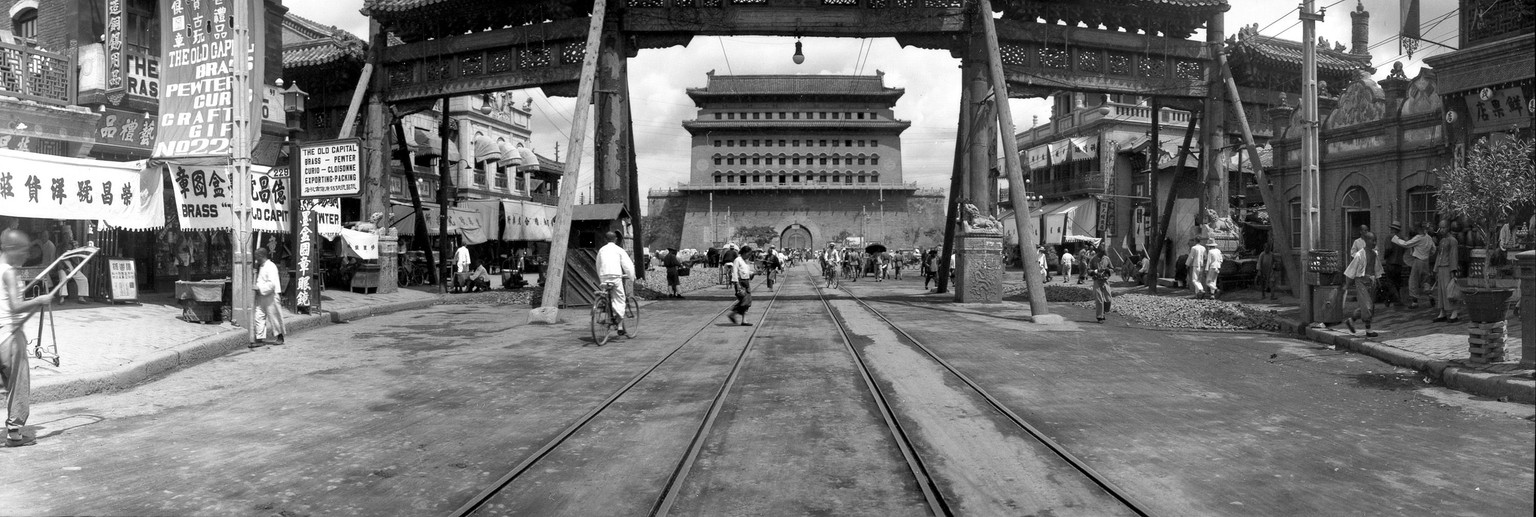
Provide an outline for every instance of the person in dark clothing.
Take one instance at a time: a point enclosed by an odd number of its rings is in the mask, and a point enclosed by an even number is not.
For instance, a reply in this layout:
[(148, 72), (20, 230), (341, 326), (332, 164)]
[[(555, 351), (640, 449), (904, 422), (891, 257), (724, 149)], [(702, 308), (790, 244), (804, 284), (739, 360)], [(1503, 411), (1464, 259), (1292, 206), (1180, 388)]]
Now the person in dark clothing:
[[(1390, 307), (1394, 304), (1401, 305), (1400, 282), (1405, 269), (1405, 257), (1408, 251), (1406, 247), (1394, 243), (1390, 239), (1386, 239), (1384, 252), (1382, 257), (1385, 274), (1380, 278), (1376, 300)], [(1394, 234), (1401, 231), (1401, 223), (1397, 221), (1392, 221), (1390, 228)]]
[(679, 272), (683, 266), (677, 255), (677, 249), (673, 248), (668, 248), (666, 256), (662, 259), (662, 264), (666, 271), (666, 277), (670, 292), (669, 297), (680, 299), (684, 297), (679, 293), (680, 277)]

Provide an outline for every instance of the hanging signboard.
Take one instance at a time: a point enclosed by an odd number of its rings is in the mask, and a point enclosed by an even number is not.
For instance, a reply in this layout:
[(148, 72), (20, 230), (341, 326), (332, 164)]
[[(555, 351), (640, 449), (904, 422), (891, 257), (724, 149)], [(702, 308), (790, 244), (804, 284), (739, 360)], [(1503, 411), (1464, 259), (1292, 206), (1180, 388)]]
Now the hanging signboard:
[(339, 234), (342, 228), (339, 198), (318, 198), (314, 199), (302, 199), (300, 203), (303, 210), (316, 213), (317, 227), (318, 234), (328, 240), (333, 239)]
[[(232, 201), (233, 189), (230, 184), (234, 167), (221, 165), (191, 165), (171, 164), (170, 170), (177, 207), (176, 212), (182, 230), (231, 229), (233, 216)], [(251, 166), (251, 228), (255, 231), (287, 234), (289, 217), (287, 181), (271, 177), (269, 167)]]
[(137, 301), (136, 273), (135, 262), (131, 259), (115, 259), (107, 259), (110, 282), (110, 297), (113, 302)]
[(312, 284), (312, 279), (316, 272), (315, 253), (316, 220), (313, 212), (305, 212), (299, 228), (296, 258), (295, 303), (299, 311), (306, 313), (310, 313), (320, 310), (321, 297), (316, 291), (316, 286)]
[(351, 195), (360, 193), (361, 180), (360, 139), (348, 138), (335, 140), (307, 143), (300, 146), (299, 151), (301, 162), (299, 178), (301, 182), (300, 198)]
[[(249, 99), (252, 119), (261, 113), (262, 95), (252, 95), (250, 86), (237, 84), (234, 78), (235, 66), (248, 66), (250, 82), (260, 84), (263, 72), (265, 45), (263, 15), (265, 2), (254, 0), (163, 0), (158, 3), (162, 43), (166, 50), (160, 64), (159, 112), (160, 116), (153, 158), (227, 158), (231, 154), (234, 122), (232, 106), (236, 99)], [(235, 62), (242, 53), (235, 50), (235, 28), (231, 22), (247, 29), (249, 60), (243, 64)], [(259, 140), (261, 123), (248, 123), (252, 146)], [(246, 12), (232, 12), (236, 4), (250, 7)]]
[(147, 167), (145, 161), (127, 162), (111, 162), (60, 157), (42, 154), (0, 150), (0, 215), (27, 218), (75, 220), (101, 220), (114, 227), (138, 230), (156, 229), (164, 226), (161, 179), (157, 168)]
[(125, 19), (124, 0), (106, 0), (106, 13), (104, 43), (106, 56), (107, 78), (107, 91), (109, 95), (125, 91), (124, 40), (124, 23)]
[(1500, 89), (1483, 88), (1475, 95), (1468, 95), (1465, 98), (1473, 128), (1480, 129), (1508, 130), (1511, 126), (1529, 126), (1532, 113), (1528, 109), (1528, 97), (1520, 86)]

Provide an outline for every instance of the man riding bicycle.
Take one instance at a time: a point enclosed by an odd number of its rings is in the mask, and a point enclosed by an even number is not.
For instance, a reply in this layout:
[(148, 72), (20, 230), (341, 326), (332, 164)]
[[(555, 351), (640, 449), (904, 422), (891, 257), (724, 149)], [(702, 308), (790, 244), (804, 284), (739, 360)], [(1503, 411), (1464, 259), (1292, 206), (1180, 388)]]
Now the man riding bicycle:
[(821, 257), (821, 265), (822, 271), (827, 283), (826, 288), (833, 288), (837, 282), (837, 277), (842, 259), (842, 255), (834, 245), (829, 244), (826, 250)]
[(613, 285), (613, 294), (611, 298), (611, 313), (619, 326), (618, 335), (625, 335), (627, 330), (622, 327), (630, 287), (636, 277), (633, 261), (622, 247), (622, 235), (617, 231), (610, 231), (605, 234), (608, 243), (598, 250), (596, 266), (600, 281), (604, 286)]

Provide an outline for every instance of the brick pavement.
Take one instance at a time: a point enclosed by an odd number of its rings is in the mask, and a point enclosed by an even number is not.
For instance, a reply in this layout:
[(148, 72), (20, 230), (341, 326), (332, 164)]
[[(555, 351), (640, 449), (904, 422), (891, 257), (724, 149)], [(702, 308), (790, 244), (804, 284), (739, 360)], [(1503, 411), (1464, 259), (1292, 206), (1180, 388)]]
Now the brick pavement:
[[(165, 353), (175, 353), (181, 356), (167, 367), (182, 366), (217, 355), (227, 347), (190, 353), (185, 349), (198, 343), (237, 340), (242, 330), (226, 322), (215, 324), (190, 323), (181, 319), (182, 310), (169, 293), (144, 293), (138, 302), (125, 304), (73, 303), (55, 305), (51, 314), (34, 316), (25, 327), (30, 340), (37, 341), (41, 319), (43, 344), (57, 344), (60, 365), (31, 356), (33, 391), (41, 391), (47, 399), (55, 392), (74, 396), (101, 389), (122, 388), (129, 381), (142, 381), (163, 369), (148, 362), (163, 362)], [(322, 306), (326, 312), (363, 315), (405, 307), (431, 304), (439, 298), (435, 293), (403, 289), (391, 294), (361, 294), (338, 290), (325, 290)], [(285, 311), (286, 320), (292, 332), (328, 322), (331, 315), (303, 315)], [(93, 385), (89, 388), (71, 389), (64, 385), (86, 381)], [(134, 369), (151, 369), (136, 375), (116, 375)], [(100, 379), (117, 376), (121, 382), (105, 382)]]

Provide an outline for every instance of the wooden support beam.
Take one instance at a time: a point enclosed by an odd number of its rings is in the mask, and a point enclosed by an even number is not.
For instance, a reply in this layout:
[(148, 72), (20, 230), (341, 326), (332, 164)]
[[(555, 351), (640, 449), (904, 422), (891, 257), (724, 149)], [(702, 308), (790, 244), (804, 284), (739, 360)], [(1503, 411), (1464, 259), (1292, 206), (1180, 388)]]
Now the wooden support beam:
[(952, 167), (952, 175), (948, 192), (944, 223), (944, 236), (936, 274), (936, 293), (948, 293), (950, 271), (954, 267), (949, 258), (954, 252), (954, 240), (957, 229), (958, 208), (967, 169), (964, 165), (968, 141), (968, 136), (975, 125), (969, 88), (962, 86), (960, 105)]
[[(1242, 95), (1232, 76), (1224, 54), (1217, 54), (1218, 68), (1227, 87), (1230, 102), (1240, 127), (1249, 159), (1252, 164), (1259, 192), (1269, 214), (1272, 228), (1269, 241), (1274, 244), (1274, 253), (1280, 257), (1287, 274), (1288, 283), (1293, 294), (1299, 292), (1298, 284), (1301, 279), (1300, 258), (1291, 254), (1288, 241), (1291, 234), (1288, 206), (1273, 189), (1267, 177), (1245, 112), (1242, 106)], [(1260, 272), (1260, 274), (1270, 274), (1273, 272)]]
[(577, 195), (582, 157), (582, 146), (585, 138), (586, 122), (592, 101), (598, 56), (602, 33), (607, 0), (595, 0), (583, 55), (575, 112), (567, 148), (570, 152), (565, 167), (566, 172), (561, 184), (549, 261), (542, 284), (544, 289), (540, 307), (533, 309), (530, 313), (530, 322), (553, 324), (559, 322), (559, 306), (563, 290), (563, 283), (572, 222), (571, 218)]
[[(1154, 277), (1154, 281), (1160, 276), (1159, 268), (1161, 256), (1165, 253), (1164, 243), (1167, 239), (1175, 199), (1185, 171), (1184, 163), (1189, 155), (1189, 151), (1197, 126), (1200, 122), (1200, 111), (1195, 111), (1188, 122), (1184, 139), (1177, 156), (1175, 175), (1171, 183), (1163, 212), (1157, 220), (1158, 230), (1154, 235), (1148, 270)], [(1157, 174), (1157, 162), (1154, 158), (1152, 165), (1152, 174)], [(1160, 156), (1160, 150), (1153, 156)], [(1156, 198), (1155, 190), (1151, 197)], [(1172, 243), (1176, 246), (1180, 243)], [(1154, 211), (1156, 206), (1154, 202)]]
[(990, 0), (979, 0), (977, 15), (983, 27), (990, 76), (996, 99), (996, 121), (1000, 132), (1008, 137), (1003, 138), (1006, 172), (1010, 187), (1010, 197), (1016, 205), (1015, 211), (1016, 225), (1019, 236), (1020, 256), (1023, 263), (1033, 320), (1038, 323), (1061, 319), (1050, 314), (1045, 295), (1043, 273), (1036, 267), (1029, 266), (1038, 263), (1038, 250), (1022, 236), (1034, 234), (1034, 225), (1026, 205), (1024, 210), (1017, 209), (1017, 202), (1028, 199), (1024, 180), (1007, 91), (1008, 81), (1004, 71)]

